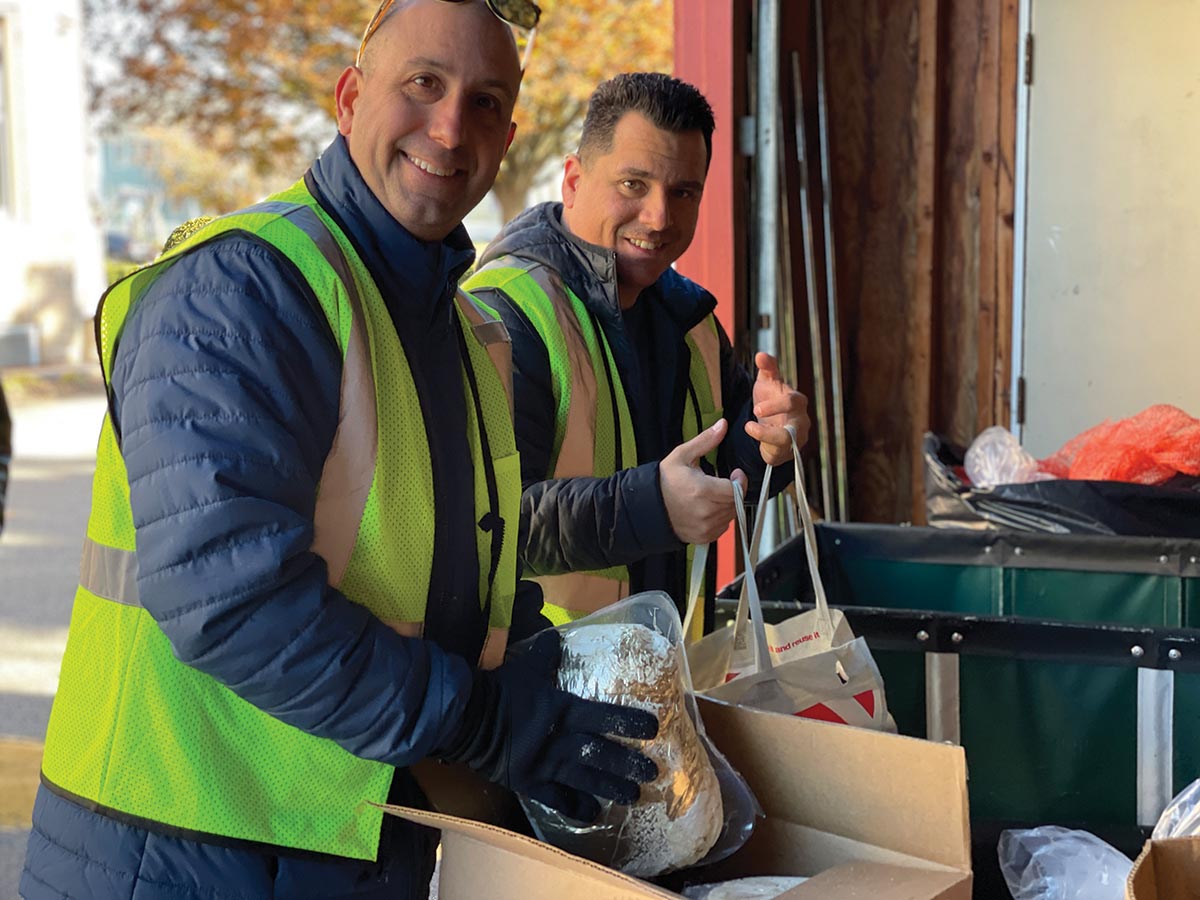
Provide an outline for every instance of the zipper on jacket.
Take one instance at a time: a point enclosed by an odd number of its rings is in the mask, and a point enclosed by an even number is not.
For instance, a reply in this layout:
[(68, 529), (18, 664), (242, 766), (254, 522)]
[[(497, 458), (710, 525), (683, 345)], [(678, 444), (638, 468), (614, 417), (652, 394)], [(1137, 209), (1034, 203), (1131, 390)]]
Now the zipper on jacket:
[(453, 323), (458, 342), (463, 365), (472, 397), (480, 440), (480, 451), (483, 463), (490, 510), (478, 523), (480, 528), (491, 535), (491, 561), (488, 576), (488, 591), (483, 612), (484, 632), (485, 636), (489, 625), (496, 578), (502, 553), (503, 539), (506, 524), (500, 513), (497, 480), (489, 443), (480, 394), (473, 363), (470, 356), (461, 322), (455, 312)]

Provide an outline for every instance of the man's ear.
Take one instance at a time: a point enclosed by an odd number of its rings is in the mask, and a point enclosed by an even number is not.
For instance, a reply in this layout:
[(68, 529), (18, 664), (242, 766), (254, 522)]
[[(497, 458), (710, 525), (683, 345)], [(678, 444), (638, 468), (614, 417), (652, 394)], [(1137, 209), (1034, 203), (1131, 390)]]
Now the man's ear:
[(510, 126), (506, 140), (504, 151), (506, 155), (514, 139), (517, 128), (517, 124), (515, 121), (510, 123)]
[(565, 158), (564, 171), (561, 189), (563, 203), (565, 208), (569, 209), (573, 208), (578, 192), (578, 185), (583, 173), (583, 167), (580, 158), (575, 154), (570, 154)]
[(361, 93), (363, 74), (362, 70), (356, 66), (349, 66), (344, 70), (337, 83), (335, 90), (335, 101), (336, 115), (339, 133), (344, 136), (350, 136), (355, 106)]

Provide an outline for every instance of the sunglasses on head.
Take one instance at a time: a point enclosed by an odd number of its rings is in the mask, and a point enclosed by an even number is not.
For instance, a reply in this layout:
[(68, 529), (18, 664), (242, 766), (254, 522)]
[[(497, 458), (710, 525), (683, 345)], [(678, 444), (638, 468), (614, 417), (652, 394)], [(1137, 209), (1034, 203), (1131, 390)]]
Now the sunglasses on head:
[[(495, 16), (506, 23), (529, 32), (521, 65), (521, 72), (524, 73), (529, 61), (537, 26), (540, 20), (541, 8), (532, 0), (486, 0), (486, 5)], [(383, 0), (379, 7), (365, 29), (356, 58), (356, 65), (361, 65), (367, 43), (379, 27), (396, 0)], [(442, 2), (469, 2), (469, 0), (442, 0)]]

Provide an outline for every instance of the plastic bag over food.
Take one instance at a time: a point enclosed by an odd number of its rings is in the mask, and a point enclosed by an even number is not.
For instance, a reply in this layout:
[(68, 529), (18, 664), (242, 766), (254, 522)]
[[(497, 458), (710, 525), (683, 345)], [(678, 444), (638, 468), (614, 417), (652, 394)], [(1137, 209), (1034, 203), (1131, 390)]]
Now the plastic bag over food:
[(1006, 830), (1001, 833), (998, 849), (1000, 868), (1014, 900), (1124, 900), (1126, 884), (1133, 862), (1114, 848), (1088, 832), (1053, 826), (1043, 826), (1026, 830)]
[(983, 489), (1002, 484), (1021, 484), (1041, 480), (1048, 477), (1039, 473), (1039, 462), (1022, 448), (1017, 438), (1002, 426), (993, 426), (986, 429), (977, 436), (965, 453), (964, 465), (967, 476), (972, 484)]
[(1200, 836), (1200, 779), (1193, 782), (1173, 798), (1161, 815), (1152, 833), (1152, 839), (1174, 838)]
[(711, 884), (692, 886), (684, 889), (683, 896), (689, 900), (772, 900), (806, 881), (805, 877), (781, 876), (754, 876)]
[(561, 627), (563, 653), (558, 687), (582, 697), (647, 709), (659, 717), (659, 734), (651, 741), (632, 741), (659, 766), (659, 778), (642, 786), (640, 800), (628, 807), (601, 799), (601, 814), (594, 824), (581, 824), (527, 797), (520, 800), (538, 838), (568, 851), (638, 877), (650, 877), (693, 865), (717, 862), (735, 852), (748, 839), (762, 810), (747, 784), (705, 735), (694, 699), (683, 644), (682, 626), (675, 606), (664, 592), (638, 594)]

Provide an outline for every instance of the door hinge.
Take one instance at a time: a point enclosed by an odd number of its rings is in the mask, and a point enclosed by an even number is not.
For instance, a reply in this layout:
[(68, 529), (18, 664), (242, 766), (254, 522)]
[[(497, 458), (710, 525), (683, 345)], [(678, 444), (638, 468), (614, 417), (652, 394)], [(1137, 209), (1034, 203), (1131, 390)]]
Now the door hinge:
[(737, 122), (737, 129), (736, 133), (739, 153), (744, 156), (751, 157), (755, 155), (757, 147), (757, 124), (755, 116), (740, 116)]
[(1033, 81), (1034, 43), (1034, 38), (1031, 32), (1025, 34), (1024, 49), (1024, 63), (1023, 67), (1024, 71), (1023, 80), (1025, 85), (1032, 85)]
[(1017, 424), (1021, 425), (1025, 425), (1026, 405), (1026, 379), (1021, 375), (1017, 380), (1016, 415)]

